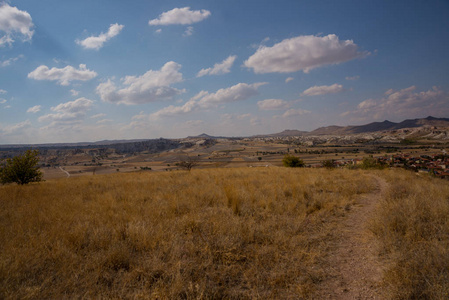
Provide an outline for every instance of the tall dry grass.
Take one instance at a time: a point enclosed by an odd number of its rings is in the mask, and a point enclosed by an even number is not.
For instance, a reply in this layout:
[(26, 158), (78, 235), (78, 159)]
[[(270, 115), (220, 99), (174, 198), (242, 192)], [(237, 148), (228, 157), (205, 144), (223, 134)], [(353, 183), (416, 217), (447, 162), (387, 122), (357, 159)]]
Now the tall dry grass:
[(390, 186), (387, 194), (381, 202), (376, 217), (372, 220), (371, 228), (381, 242), (382, 248), (380, 254), (389, 262), (389, 266), (384, 275), (384, 285), (388, 290), (392, 299), (449, 299), (449, 182), (427, 176), (418, 177), (415, 173), (404, 171), (389, 171), (382, 174), (388, 179)]
[(325, 170), (274, 168), (240, 169), (194, 170), (190, 172), (143, 173), (119, 174), (64, 179), (23, 186), (0, 186), (0, 298), (54, 299), (69, 298), (218, 298), (298, 298), (310, 296), (316, 286), (327, 274), (321, 265), (336, 222), (344, 215), (360, 194), (368, 192), (375, 187), (364, 171)]

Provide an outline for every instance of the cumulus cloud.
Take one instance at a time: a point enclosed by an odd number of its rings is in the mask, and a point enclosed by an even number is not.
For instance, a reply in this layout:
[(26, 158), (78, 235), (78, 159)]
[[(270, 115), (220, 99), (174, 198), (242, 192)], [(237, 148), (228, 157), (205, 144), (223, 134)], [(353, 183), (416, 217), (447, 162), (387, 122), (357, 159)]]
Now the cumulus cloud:
[(301, 109), (296, 109), (292, 108), (288, 110), (281, 116), (285, 118), (296, 116), (299, 116), (311, 113), (310, 111)]
[(76, 40), (75, 42), (80, 45), (86, 49), (93, 49), (98, 50), (103, 47), (104, 43), (116, 36), (120, 33), (124, 26), (125, 25), (120, 25), (117, 23), (113, 24), (111, 24), (107, 33), (102, 33), (98, 36), (91, 36), (83, 40)]
[(39, 122), (50, 122), (49, 128), (50, 127), (71, 126), (75, 124), (79, 124), (85, 117), (87, 112), (90, 110), (93, 105), (93, 101), (83, 97), (75, 100), (60, 104), (54, 107), (51, 107), (51, 111), (56, 112), (39, 117)]
[(72, 96), (77, 96), (79, 93), (80, 92), (74, 89), (71, 89), (70, 92)]
[(289, 102), (286, 101), (281, 99), (267, 99), (265, 100), (256, 102), (260, 110), (280, 110), (285, 109), (289, 107)]
[(194, 31), (194, 28), (192, 26), (188, 26), (183, 35), (185, 36), (189, 36), (193, 35)]
[(38, 67), (33, 71), (28, 74), (28, 78), (31, 78), (37, 80), (44, 80), (57, 81), (61, 85), (69, 85), (71, 81), (86, 81), (91, 79), (97, 76), (97, 72), (87, 69), (86, 64), (80, 64), (78, 69), (71, 66), (67, 66), (63, 68), (58, 68), (54, 67), (50, 69), (46, 66), (42, 65)]
[(31, 29), (35, 26), (32, 22), (32, 18), (28, 12), (19, 10), (17, 7), (12, 7), (6, 3), (0, 3), (0, 32), (4, 33), (0, 38), (0, 48), (6, 44), (11, 45), (14, 41), (15, 38), (19, 38), (25, 41), (30, 41), (34, 33), (35, 32)]
[(4, 104), (8, 101), (5, 99), (0, 98), (0, 104)]
[(190, 10), (190, 7), (186, 7), (182, 8), (175, 8), (169, 11), (163, 13), (157, 18), (149, 21), (149, 25), (155, 26), (156, 25), (188, 25), (199, 22), (207, 18), (211, 15), (210, 11), (202, 9), (203, 10), (198, 10), (194, 11)]
[(6, 90), (0, 89), (0, 94), (5, 94), (8, 92)]
[(271, 72), (286, 73), (295, 72), (301, 70), (306, 73), (315, 68), (327, 65), (337, 64), (351, 60), (360, 57), (366, 56), (369, 52), (360, 52), (358, 46), (351, 40), (340, 41), (338, 37), (334, 33), (323, 37), (310, 35), (306, 36), (300, 36), (284, 40), (270, 47), (264, 46), (259, 47), (257, 51), (244, 62), (245, 66), (252, 69), (256, 73), (273, 73)]
[(220, 89), (214, 93), (210, 93), (206, 91), (202, 91), (193, 97), (182, 106), (175, 106), (171, 105), (160, 110), (150, 115), (151, 118), (155, 118), (178, 115), (188, 113), (197, 110), (210, 108), (220, 104), (246, 100), (246, 99), (258, 94), (257, 89), (267, 83), (256, 83), (252, 84), (240, 83), (228, 88)]
[(96, 91), (103, 101), (112, 103), (133, 105), (134, 104), (141, 104), (163, 100), (170, 99), (176, 95), (185, 92), (183, 91), (172, 87), (169, 85), (183, 81), (182, 74), (179, 72), (181, 65), (171, 61), (165, 64), (161, 69), (156, 71), (150, 70), (140, 76), (127, 76), (122, 79), (123, 88), (118, 88), (110, 79), (106, 82), (102, 83), (97, 86)]
[(5, 67), (10, 65), (15, 62), (21, 58), (25, 57), (23, 55), (19, 55), (16, 57), (12, 58), (2, 61), (0, 61), (0, 67)]
[(40, 111), (41, 109), (41, 105), (35, 105), (37, 106), (30, 107), (27, 111), (27, 113), (36, 113)]
[(339, 84), (332, 84), (334, 85), (326, 86), (314, 86), (307, 89), (302, 93), (302, 95), (307, 96), (314, 96), (321, 95), (338, 93), (343, 91), (343, 86)]
[(294, 78), (293, 77), (289, 77), (287, 78), (286, 78), (285, 82), (287, 83), (294, 80)]
[(389, 119), (392, 120), (404, 118), (423, 117), (430, 115), (444, 117), (449, 114), (449, 94), (437, 87), (417, 93), (415, 85), (398, 91), (391, 89), (386, 92), (384, 97), (377, 99), (368, 99), (360, 102), (355, 110), (346, 112), (341, 115), (344, 117), (351, 117), (355, 120), (361, 120), (365, 121)]
[(216, 75), (225, 74), (230, 72), (230, 69), (234, 63), (234, 62), (237, 57), (236, 55), (232, 55), (227, 58), (220, 63), (216, 63), (212, 68), (202, 69), (198, 72), (197, 77), (201, 77), (207, 75)]

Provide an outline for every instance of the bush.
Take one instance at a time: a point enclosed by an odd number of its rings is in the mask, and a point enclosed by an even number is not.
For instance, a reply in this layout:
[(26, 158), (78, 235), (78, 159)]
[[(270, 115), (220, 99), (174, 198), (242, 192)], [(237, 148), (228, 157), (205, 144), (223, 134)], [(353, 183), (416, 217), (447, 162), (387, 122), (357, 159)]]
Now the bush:
[(303, 161), (299, 158), (295, 156), (286, 154), (288, 155), (285, 155), (282, 161), (284, 166), (287, 167), (304, 167), (305, 165)]
[(39, 160), (38, 156), (39, 152), (36, 150), (28, 150), (22, 154), (6, 160), (3, 165), (0, 169), (0, 180), (2, 184), (11, 183), (16, 183), (20, 185), (27, 184), (31, 182), (38, 182), (42, 180), (42, 173), (39, 169), (38, 164)]
[(383, 169), (387, 167), (386, 164), (372, 157), (366, 157), (368, 158), (363, 158), (363, 160), (361, 166), (362, 169)]
[(181, 157), (179, 162), (176, 165), (187, 170), (190, 172), (192, 168), (198, 166), (199, 162), (199, 161), (198, 157), (186, 156), (185, 157)]
[(327, 160), (326, 160), (322, 162), (323, 167), (329, 169), (334, 169), (336, 166), (335, 161), (331, 159)]

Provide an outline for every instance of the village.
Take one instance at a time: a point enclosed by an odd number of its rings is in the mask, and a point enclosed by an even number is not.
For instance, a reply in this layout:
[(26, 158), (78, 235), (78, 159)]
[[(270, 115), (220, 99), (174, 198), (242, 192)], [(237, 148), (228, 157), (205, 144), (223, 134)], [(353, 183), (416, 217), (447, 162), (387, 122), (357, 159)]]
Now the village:
[[(402, 153), (390, 155), (376, 156), (369, 155), (377, 164), (379, 167), (402, 168), (424, 174), (429, 174), (436, 177), (449, 180), (449, 157), (444, 150), (442, 153), (437, 154), (413, 156), (407, 153)], [(356, 158), (352, 159), (345, 159), (332, 161), (336, 167), (354, 167), (362, 165), (364, 161), (364, 158)], [(321, 167), (326, 166), (322, 163), (311, 165), (311, 167)]]

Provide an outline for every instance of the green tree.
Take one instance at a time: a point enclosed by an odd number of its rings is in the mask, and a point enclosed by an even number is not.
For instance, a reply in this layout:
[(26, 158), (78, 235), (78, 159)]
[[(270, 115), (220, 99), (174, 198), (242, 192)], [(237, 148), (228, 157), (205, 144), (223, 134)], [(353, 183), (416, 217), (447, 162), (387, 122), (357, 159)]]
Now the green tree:
[(282, 161), (284, 166), (287, 167), (304, 167), (305, 165), (303, 161), (298, 157), (292, 155), (286, 154), (288, 155), (285, 155)]
[(9, 183), (16, 183), (20, 185), (27, 184), (31, 182), (37, 182), (41, 181), (43, 175), (38, 166), (39, 158), (38, 156), (39, 154), (38, 150), (28, 150), (21, 155), (16, 156), (8, 159), (2, 163), (2, 166), (0, 166), (0, 180), (2, 184)]

